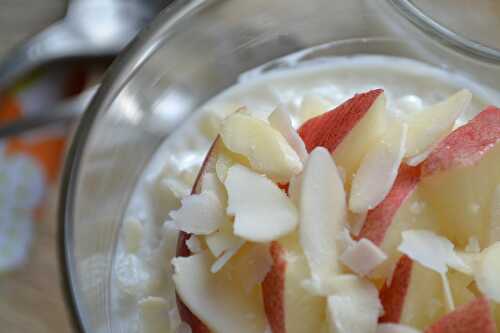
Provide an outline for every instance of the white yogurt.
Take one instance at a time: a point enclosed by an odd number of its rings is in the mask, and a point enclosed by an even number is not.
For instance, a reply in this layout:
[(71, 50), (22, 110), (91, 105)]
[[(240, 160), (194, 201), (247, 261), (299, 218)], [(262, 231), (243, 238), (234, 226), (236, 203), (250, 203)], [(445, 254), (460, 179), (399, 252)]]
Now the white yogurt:
[[(263, 74), (258, 69), (241, 75), (240, 83), (223, 92), (208, 102), (163, 143), (145, 170), (132, 196), (120, 234), (112, 280), (112, 308), (114, 327), (119, 332), (131, 332), (160, 333), (175, 332), (180, 322), (175, 306), (175, 295), (171, 278), (170, 260), (175, 253), (177, 232), (163, 225), (168, 218), (169, 211), (179, 206), (179, 198), (189, 193), (201, 163), (217, 131), (217, 125), (224, 116), (238, 107), (245, 106), (254, 114), (264, 118), (279, 104), (284, 105), (291, 114), (295, 126), (300, 126), (303, 101), (321, 102), (330, 109), (356, 94), (376, 88), (383, 88), (388, 98), (388, 108), (394, 116), (402, 116), (409, 112), (417, 112), (425, 106), (443, 99), (460, 89), (467, 88), (475, 95), (469, 109), (460, 121), (463, 122), (480, 111), (488, 104), (496, 102), (494, 94), (461, 76), (412, 60), (379, 56), (355, 56), (357, 57), (335, 58)], [(181, 325), (180, 331), (187, 329)]]

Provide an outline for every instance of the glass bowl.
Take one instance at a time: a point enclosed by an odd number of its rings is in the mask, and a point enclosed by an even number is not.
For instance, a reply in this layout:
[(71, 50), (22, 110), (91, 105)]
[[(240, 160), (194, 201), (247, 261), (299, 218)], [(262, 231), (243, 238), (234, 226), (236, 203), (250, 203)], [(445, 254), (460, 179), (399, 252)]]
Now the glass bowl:
[(61, 227), (61, 263), (69, 300), (77, 328), (84, 332), (123, 332), (113, 321), (110, 308), (111, 270), (118, 234), (125, 209), (140, 174), (158, 147), (196, 108), (221, 91), (237, 82), (239, 74), (264, 64), (265, 72), (292, 65), (278, 58), (301, 51), (298, 62), (325, 57), (344, 56), (360, 54), (378, 54), (412, 58), (459, 73), (492, 88), (500, 87), (500, 62), (491, 57), (486, 60), (467, 48), (449, 48), (449, 37), (430, 35), (410, 21), (392, 1), (334, 0), (318, 0), (305, 2), (300, 0), (197, 0), (175, 2), (162, 13), (151, 26), (140, 34), (124, 54), (113, 64), (78, 128), (67, 157), (61, 192), (59, 212)]

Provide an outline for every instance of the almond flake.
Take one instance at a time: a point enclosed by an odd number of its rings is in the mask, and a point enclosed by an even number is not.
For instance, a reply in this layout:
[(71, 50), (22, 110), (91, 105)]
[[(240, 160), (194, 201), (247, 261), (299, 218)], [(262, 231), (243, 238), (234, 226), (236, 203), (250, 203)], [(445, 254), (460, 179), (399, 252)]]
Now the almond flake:
[(288, 182), (291, 176), (299, 173), (302, 169), (302, 163), (294, 149), (290, 146), (281, 133), (276, 130), (264, 121), (245, 114), (235, 113), (227, 118), (224, 122), (220, 134), (225, 146), (231, 151), (244, 156), (249, 160), (251, 166), (255, 171), (263, 173), (278, 182)]
[(192, 234), (186, 242), (186, 245), (192, 254), (193, 253), (198, 253), (202, 251), (203, 250), (201, 242), (197, 236)]
[(209, 234), (217, 230), (227, 219), (224, 209), (217, 197), (213, 192), (203, 192), (200, 194), (196, 194), (188, 196), (181, 201), (182, 205), (179, 210), (171, 212), (170, 216), (173, 220), (176, 227), (180, 230), (189, 233), (204, 235)]
[(456, 120), (467, 108), (471, 101), (472, 95), (468, 90), (461, 90), (447, 99), (441, 102), (424, 109), (424, 110), (412, 113), (406, 120), (408, 125), (408, 139), (406, 147), (406, 157), (413, 157), (431, 149), (452, 130)]
[(221, 269), (222, 269), (227, 262), (235, 255), (244, 243), (242, 239), (239, 244), (236, 246), (225, 251), (212, 265), (210, 270), (212, 273), (216, 273)]
[(346, 214), (345, 192), (335, 164), (329, 152), (321, 146), (312, 151), (306, 163), (302, 177), (300, 196), (300, 223), (299, 230), (300, 242), (309, 265), (313, 281), (319, 281), (320, 286), (323, 280), (327, 280), (340, 273), (341, 269), (338, 259), (337, 238), (346, 222)]
[(284, 111), (282, 107), (277, 107), (271, 114), (268, 119), (271, 126), (279, 132), (280, 132), (297, 154), (303, 163), (306, 159), (308, 154), (304, 143), (302, 139), (298, 134), (296, 130), (293, 128), (291, 120), (288, 112)]
[(395, 122), (391, 129), (373, 149), (366, 154), (362, 161), (358, 170), (353, 178), (349, 202), (349, 207), (352, 212), (357, 213), (363, 213), (377, 206), (386, 196), (389, 192), (396, 178), (403, 157), (405, 153), (406, 138), (408, 130), (408, 126), (399, 122)]
[(228, 214), (235, 216), (234, 227), (234, 234), (246, 240), (257, 242), (268, 242), (279, 238), (289, 233), (295, 229), (298, 223), (298, 213), (293, 203), (279, 187), (269, 179), (241, 165), (235, 165), (229, 169), (225, 184), (228, 195), (228, 205), (227, 210)]
[(456, 267), (464, 269), (467, 266), (454, 250), (454, 245), (447, 239), (427, 230), (410, 230), (402, 232), (402, 241), (398, 248), (399, 251), (407, 255), (412, 259), (418, 262), (422, 265), (439, 273), (446, 273), (449, 266), (454, 268)]
[(387, 259), (387, 255), (378, 247), (369, 240), (364, 238), (349, 247), (348, 247), (340, 257), (340, 261), (348, 267), (354, 272), (361, 276), (365, 276), (375, 269), (379, 265)]
[(209, 249), (214, 257), (219, 257), (224, 251), (228, 250), (237, 246), (241, 243), (241, 238), (234, 235), (233, 230), (233, 224), (227, 221), (215, 232), (205, 237), (205, 240)]
[(209, 172), (203, 174), (201, 185), (201, 192), (211, 192), (215, 194), (222, 206), (227, 206), (227, 195), (224, 187), (222, 183), (218, 178), (216, 174)]

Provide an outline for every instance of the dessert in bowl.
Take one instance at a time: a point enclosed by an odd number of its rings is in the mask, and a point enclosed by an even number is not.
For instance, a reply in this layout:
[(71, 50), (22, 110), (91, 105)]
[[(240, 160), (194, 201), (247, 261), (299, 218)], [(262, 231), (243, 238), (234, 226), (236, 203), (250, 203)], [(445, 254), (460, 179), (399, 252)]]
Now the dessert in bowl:
[[(466, 329), (490, 330), (495, 316), (486, 315), (496, 308), (491, 280), (485, 272), (496, 251), (490, 236), (494, 209), (495, 111), (498, 103), (496, 67), (441, 48), (417, 35), (398, 35), (409, 32), (380, 1), (382, 14), (363, 2), (316, 1), (306, 8), (288, 1), (259, 4), (235, 0), (194, 2), (169, 9), (151, 30), (146, 32), (115, 66), (79, 127), (68, 161), (61, 204), (66, 259), (73, 302), (83, 329), (89, 332), (139, 332), (212, 331), (217, 332), (386, 331), (446, 329), (458, 324)], [(395, 23), (400, 31), (390, 30)]]
[[(498, 209), (498, 180), (496, 143), (500, 138), (500, 109), (490, 106), (494, 93), (458, 75), (409, 59), (366, 55), (305, 62), (288, 69), (261, 73), (259, 68), (243, 74), (239, 83), (207, 102), (159, 148), (139, 182), (124, 220), (116, 255), (113, 284), (116, 315), (122, 315), (124, 324), (130, 319), (130, 311), (136, 313), (140, 329), (153, 325), (159, 331), (191, 329), (195, 332), (361, 332), (422, 330), (447, 333), (452, 325), (463, 325), (465, 332), (495, 332), (493, 305), (499, 272), (488, 262), (498, 254), (498, 217), (489, 213)], [(158, 206), (172, 207), (171, 211), (152, 224)]]

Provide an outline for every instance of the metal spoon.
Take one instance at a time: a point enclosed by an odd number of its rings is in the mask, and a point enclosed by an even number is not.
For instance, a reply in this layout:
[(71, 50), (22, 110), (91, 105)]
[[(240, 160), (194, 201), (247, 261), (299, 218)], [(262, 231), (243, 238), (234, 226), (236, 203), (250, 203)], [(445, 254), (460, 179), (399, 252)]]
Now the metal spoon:
[(18, 135), (28, 131), (54, 124), (69, 122), (79, 118), (83, 113), (99, 87), (95, 86), (87, 89), (75, 97), (68, 99), (56, 105), (56, 106), (51, 112), (40, 112), (36, 114), (27, 116), (2, 126), (0, 126), (0, 139)]
[(0, 65), (0, 91), (4, 90), (18, 78), (40, 66), (54, 61), (68, 59), (110, 56), (114, 56), (127, 45), (140, 29), (171, 1), (165, 0), (71, 0), (68, 5), (66, 16), (61, 20), (50, 26), (29, 40), (23, 45), (12, 51)]

